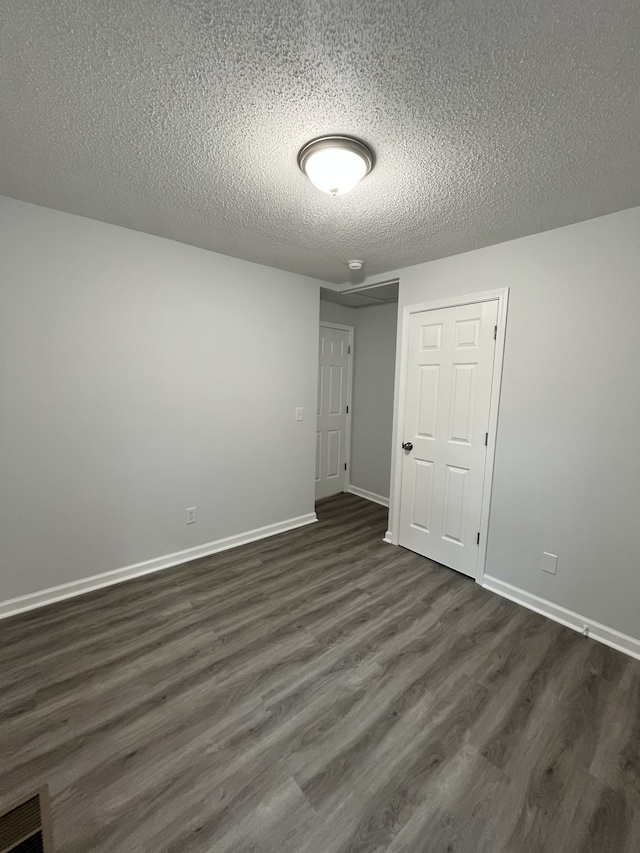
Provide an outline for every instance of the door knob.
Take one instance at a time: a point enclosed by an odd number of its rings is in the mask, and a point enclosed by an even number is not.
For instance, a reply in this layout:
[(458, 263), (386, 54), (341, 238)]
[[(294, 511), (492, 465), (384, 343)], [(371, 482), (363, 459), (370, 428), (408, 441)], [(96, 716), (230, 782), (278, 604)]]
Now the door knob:
[(402, 448), (406, 451), (410, 452), (413, 448), (413, 444), (410, 442), (402, 442)]

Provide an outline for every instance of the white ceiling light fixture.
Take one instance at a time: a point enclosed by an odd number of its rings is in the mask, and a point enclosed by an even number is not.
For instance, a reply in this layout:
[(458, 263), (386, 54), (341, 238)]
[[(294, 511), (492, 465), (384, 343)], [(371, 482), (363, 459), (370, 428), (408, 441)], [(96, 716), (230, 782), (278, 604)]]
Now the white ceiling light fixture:
[(348, 261), (348, 268), (355, 271), (363, 269), (364, 262), (358, 259), (355, 259)]
[(298, 163), (301, 169), (318, 189), (332, 195), (341, 195), (350, 191), (373, 169), (375, 158), (373, 151), (363, 141), (349, 136), (331, 135), (317, 138), (305, 144), (298, 154)]

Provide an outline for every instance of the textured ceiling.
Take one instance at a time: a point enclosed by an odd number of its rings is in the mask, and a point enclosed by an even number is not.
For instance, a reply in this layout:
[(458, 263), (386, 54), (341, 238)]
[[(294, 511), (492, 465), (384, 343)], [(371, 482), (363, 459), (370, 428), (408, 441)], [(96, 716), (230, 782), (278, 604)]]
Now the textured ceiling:
[[(346, 260), (363, 257), (368, 276), (640, 204), (640, 4), (635, 0), (356, 0), (0, 0), (0, 193), (339, 283), (349, 281)], [(303, 142), (325, 132), (362, 136), (376, 151), (377, 167), (351, 194), (333, 199), (318, 192), (297, 169), (296, 154)]]

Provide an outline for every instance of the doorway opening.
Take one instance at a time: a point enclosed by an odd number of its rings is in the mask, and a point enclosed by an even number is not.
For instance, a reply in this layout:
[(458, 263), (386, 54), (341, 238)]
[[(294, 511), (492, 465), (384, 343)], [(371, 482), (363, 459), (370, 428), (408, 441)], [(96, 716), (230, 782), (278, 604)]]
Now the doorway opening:
[[(365, 286), (351, 283), (335, 290), (321, 288), (320, 323), (338, 328), (353, 327), (352, 362), (352, 382), (349, 403), (349, 441), (346, 478), (343, 486), (344, 490), (384, 506), (389, 507), (396, 354), (398, 279)], [(323, 462), (322, 448), (325, 444), (324, 439), (318, 438), (318, 474)], [(322, 411), (320, 395), (318, 411)], [(319, 373), (324, 371), (319, 363)], [(321, 381), (318, 389), (322, 393)]]

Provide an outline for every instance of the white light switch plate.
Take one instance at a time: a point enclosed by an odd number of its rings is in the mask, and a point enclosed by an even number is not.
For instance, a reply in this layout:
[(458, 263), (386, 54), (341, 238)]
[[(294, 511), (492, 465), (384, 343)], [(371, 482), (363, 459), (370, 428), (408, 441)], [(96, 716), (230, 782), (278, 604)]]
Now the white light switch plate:
[(557, 555), (554, 555), (547, 552), (543, 552), (540, 565), (541, 570), (551, 574), (555, 575), (557, 570), (557, 561), (558, 559)]

